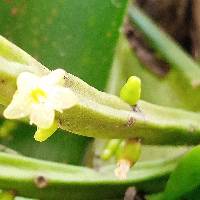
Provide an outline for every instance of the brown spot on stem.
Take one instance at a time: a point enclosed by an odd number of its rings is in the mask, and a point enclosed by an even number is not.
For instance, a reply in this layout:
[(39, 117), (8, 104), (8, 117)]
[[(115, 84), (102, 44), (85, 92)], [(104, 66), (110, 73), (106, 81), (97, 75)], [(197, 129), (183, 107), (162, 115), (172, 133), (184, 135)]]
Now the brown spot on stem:
[(138, 113), (142, 113), (142, 112), (139, 106), (137, 105), (136, 104), (133, 108), (133, 111)]
[(11, 3), (13, 1), (11, 0), (3, 0), (7, 3)]
[(127, 139), (127, 142), (130, 143), (141, 143), (141, 138), (131, 138)]
[(139, 106), (138, 104), (133, 107), (133, 112), (139, 113), (142, 117), (145, 121), (145, 116), (143, 111), (142, 110)]
[(62, 127), (63, 124), (61, 119), (59, 118), (57, 119), (58, 123), (58, 126), (61, 127)]
[(128, 127), (132, 126), (136, 121), (136, 119), (130, 114), (129, 118), (128, 119), (126, 126), (127, 124), (127, 128)]
[(1, 84), (4, 84), (5, 82), (4, 78), (3, 80), (2, 78), (0, 81)]
[(9, 194), (14, 198), (16, 195), (17, 197), (17, 191), (13, 189), (6, 192)]
[(34, 182), (38, 188), (43, 188), (47, 187), (48, 183), (47, 179), (43, 176), (41, 175), (39, 176), (37, 176), (34, 180)]

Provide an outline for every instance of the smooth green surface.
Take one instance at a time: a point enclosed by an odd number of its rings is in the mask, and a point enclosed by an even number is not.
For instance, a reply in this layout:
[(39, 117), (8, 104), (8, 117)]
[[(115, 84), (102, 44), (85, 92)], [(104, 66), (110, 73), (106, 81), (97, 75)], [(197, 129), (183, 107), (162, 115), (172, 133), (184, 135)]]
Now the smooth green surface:
[(185, 195), (187, 198), (185, 199), (189, 199), (191, 200), (196, 199), (200, 199), (200, 193), (198, 192), (200, 187), (200, 146), (197, 146), (187, 153), (180, 162), (175, 170), (172, 174), (168, 182), (165, 193), (164, 198), (166, 200), (179, 200), (184, 199)]
[[(157, 192), (163, 189), (164, 186), (169, 175), (177, 164), (178, 159), (176, 158), (165, 161), (150, 162), (146, 162), (135, 165), (133, 169), (130, 172), (127, 179), (123, 181), (118, 181), (114, 175), (114, 166), (107, 168), (101, 168), (99, 172), (86, 168), (60, 164), (56, 163), (37, 160), (15, 155), (0, 153), (0, 187), (3, 189), (12, 189), (16, 190), (18, 195), (20, 196), (43, 199), (58, 199), (62, 200), (66, 199), (81, 200), (86, 200), (84, 199), (92, 200), (96, 199), (100, 200), (105, 199), (118, 199), (123, 198), (125, 192), (128, 186), (136, 186), (143, 191), (148, 192)], [(38, 177), (42, 180), (38, 184)], [(41, 182), (43, 183), (43, 187), (41, 186)]]
[[(0, 33), (19, 46), (41, 62), (52, 69), (60, 67), (79, 76), (91, 84), (100, 89), (104, 89), (106, 83), (108, 72), (112, 63), (115, 48), (118, 38), (119, 28), (122, 22), (127, 2), (126, 0), (118, 1), (96, 1), (86, 0), (82, 1), (74, 0), (60, 0), (56, 1), (52, 0), (44, 0), (38, 1), (32, 0), (28, 1), (20, 0), (14, 1), (0, 1)], [(26, 131), (19, 131), (10, 138), (0, 141), (27, 155), (60, 162), (65, 161), (76, 164), (80, 164), (88, 143), (87, 138), (80, 137), (76, 135), (64, 135), (62, 131), (58, 131), (60, 137), (56, 136), (42, 145), (36, 143), (32, 137), (33, 129), (27, 128)], [(1, 55), (10, 60), (17, 61), (21, 63), (36, 66), (41, 65), (26, 54), (21, 54), (19, 49), (13, 50), (13, 45), (8, 47), (8, 43), (3, 43), (1, 39), (0, 49)], [(23, 138), (23, 140), (20, 139), (20, 135), (26, 132)], [(4, 102), (8, 100), (5, 96)], [(23, 127), (23, 130), (27, 127)]]
[(90, 84), (100, 89), (104, 88), (109, 70), (112, 63), (112, 59), (114, 52), (119, 31), (127, 1), (126, 0), (118, 1), (109, 1), (87, 0), (82, 1), (76, 0), (60, 0), (56, 1), (52, 0), (41, 0), (40, 2), (33, 0), (26, 1), (20, 0), (15, 1), (1, 1), (0, 6), (1, 10), (0, 15), (0, 21), (1, 25), (0, 30), (0, 34), (12, 41), (30, 54), (42, 63), (51, 68), (62, 67), (68, 71), (80, 77)]

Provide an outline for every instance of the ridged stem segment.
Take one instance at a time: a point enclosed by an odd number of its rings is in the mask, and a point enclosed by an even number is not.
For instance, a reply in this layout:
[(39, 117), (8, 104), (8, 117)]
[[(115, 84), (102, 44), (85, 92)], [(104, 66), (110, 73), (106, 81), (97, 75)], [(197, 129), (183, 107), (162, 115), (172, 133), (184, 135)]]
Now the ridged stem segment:
[[(65, 79), (65, 86), (74, 91), (80, 100), (79, 104), (57, 115), (60, 128), (78, 134), (91, 137), (102, 138), (140, 138), (142, 143), (147, 144), (170, 144), (174, 145), (181, 144), (197, 144), (200, 140), (200, 115), (197, 113), (191, 112), (154, 105), (143, 101), (139, 101), (137, 107), (137, 111), (133, 111), (132, 107), (117, 97), (97, 90), (78, 78), (66, 72)], [(36, 62), (37, 61), (30, 62), (30, 56), (21, 50), (17, 51), (17, 47), (13, 45), (3, 38), (0, 38), (0, 63), (0, 87), (1, 91), (0, 96), (0, 103), (5, 106), (11, 101), (12, 96), (16, 89), (16, 79), (20, 72), (25, 71), (30, 71), (39, 75), (47, 74), (49, 70)], [(17, 52), (26, 60), (27, 58), (27, 64), (24, 64), (24, 59), (21, 65), (18, 61), (13, 63), (13, 59), (3, 57), (4, 55), (1, 50), (1, 43), (6, 44), (8, 47), (13, 46), (9, 50), (11, 55)]]

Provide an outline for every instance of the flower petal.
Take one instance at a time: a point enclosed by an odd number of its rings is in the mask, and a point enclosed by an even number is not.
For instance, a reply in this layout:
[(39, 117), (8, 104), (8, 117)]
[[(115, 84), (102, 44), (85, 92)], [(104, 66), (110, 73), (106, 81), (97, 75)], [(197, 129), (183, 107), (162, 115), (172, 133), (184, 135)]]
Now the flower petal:
[(72, 107), (78, 103), (78, 97), (74, 94), (73, 90), (72, 92), (69, 88), (59, 87), (61, 86), (54, 86), (51, 91), (48, 91), (48, 98), (47, 100), (52, 106), (55, 110), (62, 112), (63, 109), (67, 109)]
[(38, 83), (38, 81), (40, 78), (33, 74), (29, 72), (23, 72), (18, 76), (17, 81), (17, 87), (19, 91), (24, 91), (22, 92), (29, 91), (35, 87), (36, 87), (36, 86)]
[(53, 123), (54, 121), (55, 113), (53, 109), (49, 106), (41, 103), (42, 104), (34, 104), (32, 105), (32, 109), (30, 117), (30, 121), (31, 125), (32, 123), (36, 125), (40, 128), (42, 128), (46, 129), (50, 127)]
[(17, 91), (16, 91), (11, 102), (4, 111), (3, 114), (5, 118), (12, 119), (22, 118), (28, 116), (30, 114), (31, 110), (31, 102), (30, 98), (25, 94), (27, 93), (21, 93)]
[(58, 124), (56, 120), (55, 120), (51, 127), (50, 127), (47, 129), (37, 128), (37, 130), (34, 136), (35, 140), (41, 142), (45, 141), (45, 140), (51, 136), (58, 128)]
[(52, 71), (47, 75), (43, 77), (42, 76), (41, 82), (42, 84), (49, 85), (64, 85), (64, 77), (66, 72), (62, 69), (57, 69), (53, 71)]

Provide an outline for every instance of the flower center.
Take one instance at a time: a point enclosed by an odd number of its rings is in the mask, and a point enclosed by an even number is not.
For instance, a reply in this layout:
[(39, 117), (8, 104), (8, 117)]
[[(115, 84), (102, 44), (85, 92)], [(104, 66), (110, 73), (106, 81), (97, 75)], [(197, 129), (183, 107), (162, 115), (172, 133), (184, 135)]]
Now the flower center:
[(35, 88), (35, 89), (31, 91), (31, 96), (34, 102), (37, 103), (38, 103), (47, 98), (47, 93), (46, 95), (45, 91), (40, 88)]

